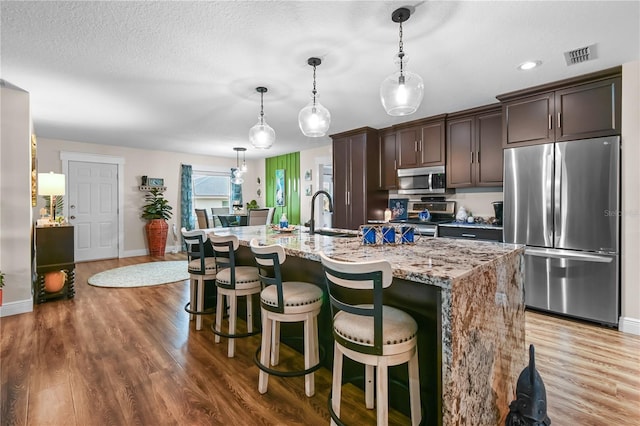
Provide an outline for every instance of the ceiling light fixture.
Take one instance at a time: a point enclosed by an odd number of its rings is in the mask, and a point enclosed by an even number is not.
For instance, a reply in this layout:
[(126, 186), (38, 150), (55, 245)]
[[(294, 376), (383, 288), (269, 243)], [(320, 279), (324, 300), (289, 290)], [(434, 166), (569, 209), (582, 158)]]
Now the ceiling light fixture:
[[(242, 147), (233, 147), (234, 151), (236, 151), (236, 168), (233, 172), (231, 182), (234, 184), (239, 185), (244, 182), (242, 176), (246, 170), (246, 165), (245, 156), (246, 148)], [(239, 158), (239, 152), (243, 152), (243, 163), (240, 167)]]
[(264, 119), (263, 96), (268, 90), (266, 87), (257, 87), (256, 91), (260, 93), (261, 99), (261, 108), (258, 123), (251, 128), (249, 132), (249, 137), (250, 141), (255, 148), (262, 149), (267, 149), (271, 147), (275, 140), (275, 130), (269, 126)]
[(382, 83), (380, 87), (380, 95), (382, 104), (388, 114), (394, 116), (399, 116), (408, 115), (414, 113), (419, 107), (423, 97), (424, 85), (422, 78), (417, 74), (404, 70), (405, 64), (408, 60), (403, 49), (403, 34), (402, 23), (408, 20), (411, 13), (409, 9), (405, 8), (399, 8), (392, 13), (392, 21), (399, 24), (399, 51), (396, 57), (399, 64), (399, 71), (388, 76)]
[(535, 61), (527, 61), (520, 64), (517, 68), (520, 70), (530, 70), (535, 68), (541, 65), (543, 61), (537, 60)]
[(305, 136), (312, 137), (323, 137), (327, 132), (330, 125), (331, 116), (329, 111), (317, 101), (316, 78), (316, 67), (321, 64), (321, 58), (312, 57), (307, 60), (308, 65), (313, 66), (313, 82), (312, 99), (309, 104), (300, 111), (298, 116), (300, 129)]

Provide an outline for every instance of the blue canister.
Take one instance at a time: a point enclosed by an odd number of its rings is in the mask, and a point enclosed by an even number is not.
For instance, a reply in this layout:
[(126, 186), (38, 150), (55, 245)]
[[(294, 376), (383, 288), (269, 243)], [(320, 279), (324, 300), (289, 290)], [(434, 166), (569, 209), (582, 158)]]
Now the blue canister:
[(402, 229), (401, 241), (403, 244), (412, 243), (414, 242), (414, 228), (410, 226), (403, 226)]
[(368, 245), (377, 243), (376, 242), (376, 229), (373, 227), (363, 227), (362, 230), (363, 234), (362, 238), (363, 240), (363, 244)]
[(382, 230), (382, 238), (383, 244), (395, 244), (395, 228), (393, 227), (383, 227)]

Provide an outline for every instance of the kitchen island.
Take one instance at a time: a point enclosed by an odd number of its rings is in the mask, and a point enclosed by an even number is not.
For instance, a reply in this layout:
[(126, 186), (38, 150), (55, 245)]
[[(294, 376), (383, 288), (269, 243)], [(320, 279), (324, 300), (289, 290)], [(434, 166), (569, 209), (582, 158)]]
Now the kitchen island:
[[(284, 266), (286, 280), (304, 280), (324, 287), (319, 252), (324, 251), (327, 256), (344, 261), (388, 260), (392, 264), (394, 279), (392, 286), (385, 292), (385, 303), (401, 308), (413, 316), (419, 324), (418, 345), (420, 364), (421, 392), (426, 420), (424, 424), (458, 425), (462, 424), (485, 425), (504, 424), (509, 404), (515, 398), (515, 386), (519, 373), (527, 364), (525, 342), (523, 282), (523, 246), (498, 243), (422, 237), (410, 245), (364, 246), (358, 238), (309, 235), (305, 227), (290, 233), (278, 233), (266, 225), (231, 228), (216, 228), (212, 231), (219, 235), (235, 234), (241, 242), (240, 261), (251, 264), (252, 258), (248, 245), (253, 237), (262, 244), (282, 244), (288, 257)], [(325, 347), (329, 356), (332, 352), (332, 343), (329, 308), (326, 303), (318, 323), (321, 342)], [(406, 371), (396, 367), (389, 372), (391, 377), (406, 378)], [(331, 369), (331, 360), (328, 356), (324, 363)], [(397, 399), (406, 401), (405, 394)]]

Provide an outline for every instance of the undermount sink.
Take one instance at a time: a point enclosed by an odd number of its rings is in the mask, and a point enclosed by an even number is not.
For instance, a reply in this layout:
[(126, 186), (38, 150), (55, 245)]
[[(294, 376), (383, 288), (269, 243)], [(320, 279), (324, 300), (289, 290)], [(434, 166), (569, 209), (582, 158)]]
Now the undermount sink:
[(345, 232), (320, 229), (321, 230), (316, 230), (314, 233), (319, 235), (335, 237), (344, 238), (354, 238), (358, 236), (357, 234), (345, 233)]

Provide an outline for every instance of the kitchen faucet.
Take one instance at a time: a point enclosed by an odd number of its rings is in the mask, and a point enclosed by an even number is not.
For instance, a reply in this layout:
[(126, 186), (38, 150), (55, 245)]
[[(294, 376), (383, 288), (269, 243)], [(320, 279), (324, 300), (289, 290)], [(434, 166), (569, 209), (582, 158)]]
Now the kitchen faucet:
[(312, 197), (311, 204), (311, 218), (309, 222), (309, 234), (314, 234), (315, 230), (315, 200), (320, 194), (324, 194), (327, 198), (329, 202), (329, 212), (333, 212), (333, 208), (331, 196), (327, 191), (323, 190), (319, 190), (314, 193)]

